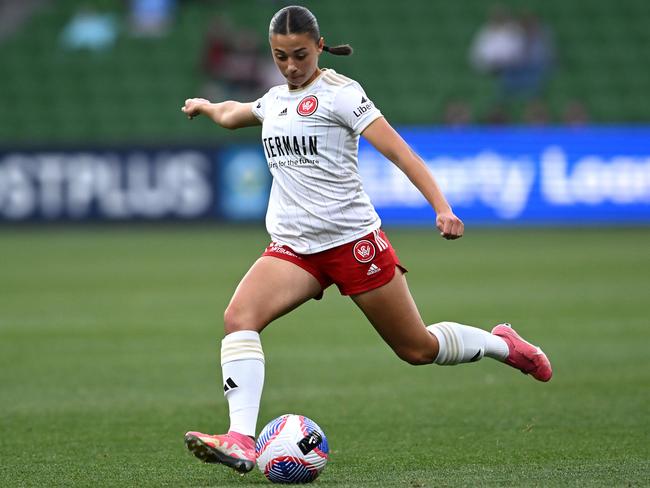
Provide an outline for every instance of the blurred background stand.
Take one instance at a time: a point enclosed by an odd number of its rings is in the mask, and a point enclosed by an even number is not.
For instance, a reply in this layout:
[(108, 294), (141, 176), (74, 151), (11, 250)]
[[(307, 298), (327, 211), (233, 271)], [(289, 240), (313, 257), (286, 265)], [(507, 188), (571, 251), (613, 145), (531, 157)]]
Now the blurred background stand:
[(113, 13), (104, 13), (96, 10), (90, 6), (82, 6), (72, 17), (69, 22), (65, 26), (61, 35), (61, 43), (64, 48), (71, 50), (78, 50), (103, 51), (111, 48), (117, 40), (118, 34), (118, 22), (117, 15)]
[(175, 0), (129, 0), (129, 15), (130, 33), (135, 36), (142, 37), (159, 37), (166, 34), (173, 24), (177, 6)]
[(0, 0), (0, 42), (4, 39), (20, 29), (24, 23), (28, 20), (30, 16), (42, 7), (53, 0)]

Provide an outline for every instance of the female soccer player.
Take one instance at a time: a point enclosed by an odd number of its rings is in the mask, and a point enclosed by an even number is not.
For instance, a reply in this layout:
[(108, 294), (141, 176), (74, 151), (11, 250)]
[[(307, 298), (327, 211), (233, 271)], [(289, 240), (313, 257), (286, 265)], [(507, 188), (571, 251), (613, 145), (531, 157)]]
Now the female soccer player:
[(187, 99), (181, 110), (190, 118), (203, 114), (228, 130), (262, 124), (262, 142), (273, 180), (265, 223), (272, 241), (239, 284), (224, 314), (225, 335), (220, 349), (225, 395), (229, 404), (230, 430), (221, 436), (188, 431), (184, 439), (190, 451), (204, 462), (222, 463), (242, 473), (252, 470), (255, 463), (254, 437), (264, 377), (264, 357), (259, 334), (272, 321), (313, 298), (319, 299), (326, 287), (335, 283), (342, 294), (349, 295), (388, 345), (402, 359), (413, 365), (429, 364), (450, 365), (477, 361), (488, 355), (544, 382), (552, 378), (551, 364), (541, 349), (523, 340), (508, 324), (499, 324), (490, 332), (448, 321), (425, 326), (407, 286), (403, 268), (380, 225), (380, 219), (364, 191), (357, 168), (358, 139), (362, 134), (377, 150), (399, 167), (436, 211), (436, 225), (444, 239), (461, 238), (465, 225), (453, 212), (425, 164), (389, 124), (358, 83), (330, 69), (318, 68), (321, 52), (348, 56), (352, 51), (349, 45), (326, 47), (314, 15), (304, 7), (292, 6), (279, 10), (270, 21), (269, 38), (273, 59), (288, 83), (270, 89), (264, 96), (252, 103), (229, 101), (215, 104), (200, 98)]

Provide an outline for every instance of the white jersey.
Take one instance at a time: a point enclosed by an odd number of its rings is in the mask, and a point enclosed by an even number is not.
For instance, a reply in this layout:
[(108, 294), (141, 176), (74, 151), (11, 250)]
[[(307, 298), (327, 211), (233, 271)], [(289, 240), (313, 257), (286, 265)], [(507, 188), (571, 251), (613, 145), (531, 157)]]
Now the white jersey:
[(382, 115), (358, 83), (330, 69), (324, 69), (320, 76), (307, 86), (296, 90), (289, 90), (287, 84), (274, 87), (253, 104), (253, 114), (263, 123), (262, 140), (269, 168), (273, 179), (266, 219), (266, 227), (273, 241), (281, 245), (286, 245), (301, 254), (312, 254), (353, 241), (380, 227), (380, 219), (363, 188), (358, 169), (357, 153), (360, 133), (372, 122)]

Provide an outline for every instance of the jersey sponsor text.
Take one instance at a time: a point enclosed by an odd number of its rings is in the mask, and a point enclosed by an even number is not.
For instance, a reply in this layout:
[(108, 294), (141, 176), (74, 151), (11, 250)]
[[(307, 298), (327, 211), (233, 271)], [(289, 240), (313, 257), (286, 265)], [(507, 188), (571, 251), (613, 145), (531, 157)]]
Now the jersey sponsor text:
[(282, 156), (318, 156), (318, 140), (317, 136), (275, 136), (273, 137), (266, 137), (262, 139), (267, 158)]

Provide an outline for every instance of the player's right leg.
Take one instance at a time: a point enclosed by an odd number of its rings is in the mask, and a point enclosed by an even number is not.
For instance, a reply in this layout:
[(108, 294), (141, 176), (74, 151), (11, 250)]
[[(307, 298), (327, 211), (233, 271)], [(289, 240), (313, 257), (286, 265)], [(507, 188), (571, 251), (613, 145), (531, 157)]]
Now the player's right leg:
[(225, 395), (229, 404), (230, 426), (228, 434), (210, 435), (197, 432), (189, 432), (184, 436), (187, 447), (196, 457), (206, 462), (224, 464), (242, 473), (252, 470), (255, 463), (254, 438), (264, 378), (264, 357), (259, 334), (271, 321), (287, 313), (322, 292), (322, 284), (309, 272), (292, 262), (265, 255), (257, 260), (239, 284), (224, 315), (224, 324), (226, 335), (222, 342), (221, 359)]
[(399, 357), (412, 364), (426, 364), (434, 362), (440, 365), (453, 365), (478, 361), (486, 356), (499, 360), (541, 381), (549, 381), (552, 375), (550, 362), (541, 349), (522, 339), (508, 324), (502, 324), (495, 327), (491, 333), (479, 328), (452, 322), (441, 322), (425, 327), (409, 290), (405, 277), (399, 268), (390, 282), (378, 288), (352, 296), (353, 300), (362, 310), (371, 323), (389, 346), (394, 350)]

